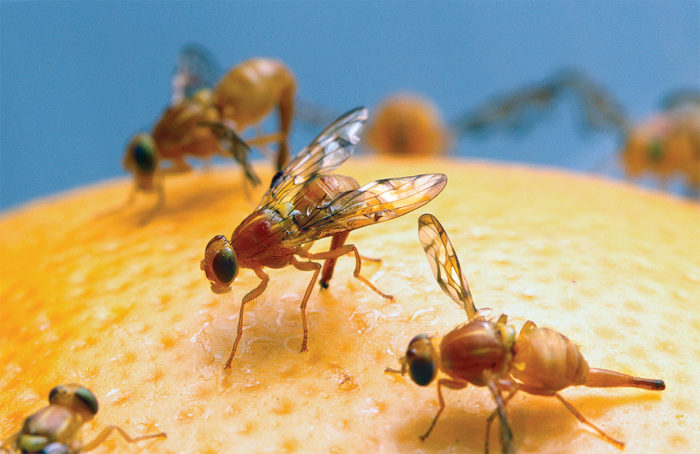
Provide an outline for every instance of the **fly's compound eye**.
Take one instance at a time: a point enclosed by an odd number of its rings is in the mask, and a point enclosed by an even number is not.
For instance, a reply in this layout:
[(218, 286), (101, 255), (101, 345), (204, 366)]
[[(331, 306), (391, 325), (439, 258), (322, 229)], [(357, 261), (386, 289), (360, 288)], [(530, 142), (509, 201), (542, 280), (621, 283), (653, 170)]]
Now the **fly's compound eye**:
[(406, 354), (406, 361), (408, 365), (411, 379), (417, 384), (421, 386), (428, 386), (434, 379), (437, 372), (435, 364), (435, 351), (429, 337), (425, 334), (420, 334), (412, 339), (408, 347)]
[(212, 290), (216, 293), (224, 293), (229, 291), (231, 283), (235, 280), (238, 270), (235, 252), (226, 238), (222, 235), (218, 235), (211, 239), (206, 248), (205, 252), (205, 256), (201, 263), (201, 267), (210, 281)]
[(97, 414), (98, 410), (98, 403), (96, 397), (90, 390), (86, 388), (81, 386), (76, 390), (75, 395), (77, 399), (88, 407), (93, 415)]
[(51, 389), (50, 393), (49, 394), (49, 403), (53, 404), (56, 403), (56, 400), (61, 390), (62, 386), (62, 384)]
[(155, 145), (150, 136), (142, 134), (133, 139), (129, 146), (129, 152), (131, 160), (135, 166), (135, 168), (139, 173), (146, 174), (150, 174), (154, 172), (157, 166), (157, 157)]

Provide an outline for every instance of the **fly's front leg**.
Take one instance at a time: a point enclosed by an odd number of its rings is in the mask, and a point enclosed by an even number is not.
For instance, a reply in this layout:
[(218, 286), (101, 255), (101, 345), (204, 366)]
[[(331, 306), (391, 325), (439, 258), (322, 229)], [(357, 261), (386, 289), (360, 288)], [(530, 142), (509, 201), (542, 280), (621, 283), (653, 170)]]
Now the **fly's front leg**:
[(159, 433), (140, 436), (132, 438), (121, 428), (114, 425), (110, 425), (103, 430), (95, 439), (80, 448), (80, 452), (84, 452), (89, 451), (95, 448), (107, 438), (114, 429), (129, 443), (133, 443), (147, 439), (158, 438), (166, 438), (167, 436), (164, 432)]
[(225, 369), (231, 368), (230, 367), (239, 343), (242, 336), (244, 312), (245, 304), (261, 295), (265, 290), (269, 281), (269, 276), (263, 272), (261, 268), (255, 268), (254, 271), (261, 280), (260, 284), (253, 290), (244, 296), (241, 302), (239, 313), (239, 318), (237, 328), (237, 335), (229, 357), (225, 365)]
[(343, 246), (321, 253), (307, 253), (306, 257), (312, 259), (324, 260), (331, 259), (336, 259), (341, 256), (352, 252), (355, 256), (356, 264), (353, 274), (353, 276), (362, 282), (384, 298), (392, 300), (394, 299), (393, 295), (387, 294), (381, 291), (375, 286), (370, 281), (360, 274), (361, 268), (361, 258), (357, 248), (353, 245), (343, 245)]
[(10, 453), (14, 451), (16, 441), (21, 436), (21, 431), (18, 431), (0, 442), (0, 452)]
[(294, 267), (302, 271), (313, 271), (314, 273), (308, 285), (300, 306), (302, 316), (303, 332), (303, 337), (300, 352), (307, 351), (308, 331), (306, 313), (306, 306), (316, 280), (321, 269), (321, 265), (317, 263), (309, 261), (307, 262), (298, 261), (293, 255), (291, 263)]
[(155, 187), (157, 194), (157, 199), (156, 203), (144, 216), (141, 221), (142, 226), (143, 225), (147, 224), (160, 209), (164, 206), (165, 198), (165, 194), (163, 186), (162, 181), (156, 181)]
[(437, 385), (437, 389), (439, 404), (440, 407), (431, 424), (426, 433), (420, 436), (421, 441), (423, 441), (429, 436), (435, 425), (438, 419), (445, 407), (444, 399), (442, 393), (441, 387), (444, 386), (448, 387), (448, 388), (457, 390), (465, 388), (468, 382), (455, 380), (445, 379), (440, 379)]

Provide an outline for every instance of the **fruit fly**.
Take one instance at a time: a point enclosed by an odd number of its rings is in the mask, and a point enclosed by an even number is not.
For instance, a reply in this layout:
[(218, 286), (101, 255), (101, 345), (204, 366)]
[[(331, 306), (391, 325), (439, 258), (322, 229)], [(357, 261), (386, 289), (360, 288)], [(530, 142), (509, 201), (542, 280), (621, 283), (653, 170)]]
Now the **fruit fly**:
[[(207, 158), (217, 155), (230, 156), (241, 164), (247, 179), (253, 186), (260, 183), (248, 160), (251, 145), (256, 146), (279, 140), (277, 160), (278, 170), (288, 159), (288, 137), (291, 128), (296, 82), (291, 72), (279, 61), (266, 58), (256, 58), (245, 61), (234, 67), (212, 88), (218, 69), (213, 59), (201, 48), (190, 46), (182, 51), (178, 65), (178, 71), (173, 80), (173, 104), (163, 113), (150, 134), (139, 134), (133, 137), (129, 143), (123, 160), (123, 166), (134, 174), (134, 191), (126, 204), (130, 204), (137, 191), (158, 193), (158, 201), (153, 211), (157, 210), (164, 202), (164, 193), (161, 180), (163, 175), (188, 171), (192, 168), (184, 159), (189, 156)], [(245, 141), (239, 135), (250, 126), (259, 124), (277, 106), (279, 113), (280, 129), (277, 133), (264, 135)], [(171, 162), (167, 168), (161, 165), (166, 161)]]
[(667, 185), (670, 179), (679, 176), (684, 179), (688, 194), (700, 193), (700, 101), (682, 103), (678, 100), (673, 104), (668, 106), (665, 112), (656, 115), (630, 128), (624, 139), (621, 155), (626, 174), (630, 178), (635, 178), (645, 173), (651, 173), (658, 177), (663, 187)]
[(382, 154), (411, 157), (420, 156), (431, 156), (445, 153), (453, 142), (453, 133), (444, 122), (440, 112), (432, 102), (421, 96), (410, 94), (397, 94), (389, 97), (381, 103), (367, 128), (365, 142), (373, 149)]
[(54, 387), (49, 394), (49, 405), (41, 409), (25, 419), (22, 429), (4, 440), (0, 445), (0, 450), (10, 453), (15, 452), (30, 454), (75, 454), (92, 450), (99, 445), (115, 430), (129, 443), (155, 438), (166, 438), (166, 433), (158, 433), (131, 438), (121, 427), (110, 425), (104, 429), (90, 443), (83, 443), (80, 431), (83, 424), (93, 419), (98, 410), (98, 403), (94, 394), (88, 389), (77, 384), (65, 384)]
[[(468, 321), (444, 335), (438, 346), (436, 340), (424, 334), (418, 335), (411, 340), (399, 370), (387, 368), (387, 372), (409, 374), (412, 380), (420, 386), (427, 386), (435, 380), (439, 371), (446, 375), (437, 381), (439, 409), (426, 433), (421, 436), (423, 440), (429, 436), (445, 406), (441, 388), (463, 389), (470, 383), (476, 386), (487, 386), (495, 399), (498, 408), (487, 418), (486, 449), (488, 453), (489, 428), (494, 418), (500, 416), (502, 453), (514, 453), (511, 431), (505, 413), (505, 406), (518, 391), (557, 398), (578, 420), (594, 429), (606, 440), (619, 448), (625, 444), (613, 438), (589, 421), (558, 393), (569, 386), (606, 387), (633, 387), (657, 391), (665, 389), (663, 380), (640, 378), (605, 369), (591, 368), (575, 344), (562, 334), (552, 329), (537, 326), (531, 321), (526, 322), (517, 336), (514, 328), (508, 324), (505, 313), (496, 319), (487, 319), (486, 314), (490, 309), (477, 309), (455, 251), (443, 227), (433, 215), (425, 214), (419, 218), (418, 235), (436, 280), (444, 292), (465, 310)], [(502, 392), (509, 393), (503, 398)]]
[[(353, 153), (368, 114), (366, 108), (357, 108), (342, 116), (329, 126), (305, 148), (281, 171), (275, 175), (259, 206), (233, 232), (230, 242), (222, 235), (217, 235), (208, 243), (201, 265), (215, 293), (229, 292), (240, 268), (250, 268), (262, 280), (258, 286), (243, 297), (240, 308), (236, 338), (225, 368), (229, 368), (242, 335), (244, 308), (249, 301), (263, 294), (269, 282), (269, 277), (262, 268), (280, 268), (291, 265), (299, 270), (313, 273), (300, 305), (303, 329), (302, 351), (307, 350), (308, 333), (306, 315), (306, 305), (322, 266), (316, 260), (324, 260), (320, 283), (323, 288), (329, 287), (336, 259), (351, 252), (355, 257), (354, 276), (384, 298), (394, 298), (382, 292), (360, 274), (362, 259), (355, 245), (344, 243), (352, 230), (396, 218), (425, 204), (441, 192), (447, 181), (445, 174), (431, 174), (376, 180), (361, 187), (353, 177), (328, 174), (338, 167)], [(332, 237), (330, 250), (313, 254), (309, 250), (313, 242), (324, 237)]]
[[(495, 98), (479, 107), (464, 114), (453, 123), (453, 128), (463, 134), (477, 134), (491, 131), (522, 130), (530, 126), (543, 114), (552, 109), (557, 101), (567, 95), (575, 97), (579, 102), (583, 115), (583, 129), (610, 132), (617, 135), (621, 144), (619, 156), (627, 178), (635, 178), (645, 173), (654, 174), (665, 188), (670, 178), (679, 177), (684, 180), (689, 193), (700, 191), (700, 92), (693, 90), (681, 90), (667, 96), (661, 104), (660, 112), (647, 120), (637, 123), (632, 121), (611, 94), (577, 71), (568, 70), (559, 72), (545, 81), (518, 89), (507, 95)], [(594, 167), (602, 169), (607, 162), (602, 162)]]
[[(417, 94), (399, 93), (388, 96), (379, 106), (368, 122), (368, 126), (360, 145), (373, 150), (381, 154), (409, 158), (434, 156), (447, 153), (454, 141), (455, 132), (443, 121), (441, 112), (433, 102), (425, 97)], [(326, 109), (302, 100), (298, 104), (297, 117), (308, 125), (318, 126), (325, 124), (335, 116)]]

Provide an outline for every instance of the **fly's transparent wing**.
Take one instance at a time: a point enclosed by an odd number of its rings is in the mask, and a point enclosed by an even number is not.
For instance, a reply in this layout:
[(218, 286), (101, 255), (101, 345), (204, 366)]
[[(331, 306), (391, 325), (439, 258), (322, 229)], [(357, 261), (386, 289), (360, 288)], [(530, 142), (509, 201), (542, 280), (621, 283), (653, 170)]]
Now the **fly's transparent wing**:
[(665, 96), (660, 103), (663, 110), (668, 111), (674, 111), (688, 108), (691, 109), (700, 109), (700, 90), (690, 88), (684, 89), (677, 90)]
[(171, 103), (174, 105), (193, 96), (198, 91), (204, 88), (212, 88), (216, 83), (220, 75), (221, 71), (215, 59), (209, 51), (201, 45), (195, 44), (188, 44), (181, 50), (176, 67), (176, 71), (172, 81), (172, 94)]
[(423, 214), (418, 220), (418, 232), (419, 238), (433, 273), (442, 290), (458, 304), (464, 308), (470, 322), (476, 315), (477, 311), (466, 279), (460, 265), (457, 255), (447, 234), (438, 220), (432, 214)]
[(260, 184), (260, 179), (254, 171), (248, 159), (251, 153), (250, 147), (234, 130), (223, 123), (219, 122), (202, 121), (200, 125), (210, 127), (213, 133), (219, 138), (224, 149), (229, 152), (232, 156), (242, 167), (246, 177), (254, 187)]
[(527, 85), (505, 95), (497, 97), (458, 118), (452, 125), (459, 134), (478, 134), (501, 131), (524, 132), (537, 122), (544, 115), (552, 110), (558, 101), (568, 95), (575, 97), (579, 102), (583, 117), (582, 126), (587, 130), (609, 130), (623, 134), (629, 127), (625, 113), (610, 93), (594, 83), (579, 71), (571, 70), (564, 70), (556, 73), (551, 77), (539, 83)]
[(308, 179), (320, 174), (328, 173), (337, 168), (355, 151), (355, 145), (360, 141), (360, 133), (368, 117), (367, 108), (361, 107), (352, 110), (340, 117), (330, 125), (306, 147), (282, 170), (273, 177), (270, 187), (262, 199), (259, 208), (271, 203), (275, 203), (296, 193)]
[(377, 180), (357, 189), (340, 194), (322, 206), (308, 208), (309, 212), (303, 212), (295, 215), (295, 221), (299, 230), (295, 237), (288, 240), (291, 244), (297, 245), (332, 235), (341, 232), (355, 229), (393, 219), (423, 206), (439, 194), (446, 185), (447, 177), (442, 174), (424, 174), (415, 176)]

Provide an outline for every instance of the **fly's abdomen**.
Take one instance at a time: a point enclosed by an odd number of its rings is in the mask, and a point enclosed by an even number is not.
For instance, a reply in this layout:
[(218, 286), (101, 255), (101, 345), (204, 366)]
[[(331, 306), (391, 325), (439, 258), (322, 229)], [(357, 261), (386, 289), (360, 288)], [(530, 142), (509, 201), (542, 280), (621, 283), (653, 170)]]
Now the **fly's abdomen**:
[(580, 385), (585, 382), (589, 371), (588, 363), (575, 345), (568, 338), (556, 331), (546, 328), (535, 328), (520, 334), (516, 342), (511, 375), (523, 383), (541, 390), (540, 394), (548, 395), (572, 385)]

